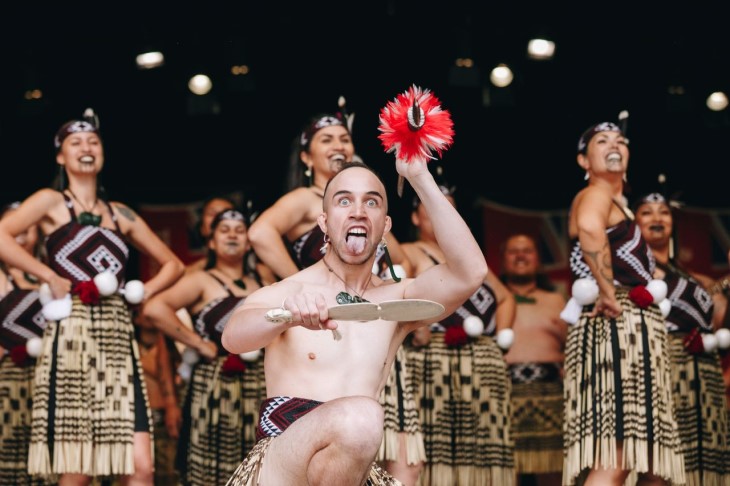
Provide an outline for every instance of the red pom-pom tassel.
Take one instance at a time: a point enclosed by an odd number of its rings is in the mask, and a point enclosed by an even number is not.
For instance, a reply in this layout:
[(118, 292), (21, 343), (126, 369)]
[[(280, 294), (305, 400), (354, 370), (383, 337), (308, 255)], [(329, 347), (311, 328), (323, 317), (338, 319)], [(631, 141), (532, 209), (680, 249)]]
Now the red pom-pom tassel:
[(469, 341), (469, 337), (466, 332), (463, 326), (459, 325), (455, 325), (447, 328), (444, 334), (444, 343), (449, 347), (459, 347), (465, 345)]
[(229, 354), (228, 356), (222, 365), (221, 372), (224, 374), (229, 376), (238, 374), (242, 374), (246, 369), (246, 365), (242, 359), (236, 354)]
[(85, 304), (98, 304), (100, 300), (100, 294), (98, 288), (93, 280), (88, 280), (77, 283), (72, 290), (72, 293), (78, 295), (80, 300)]
[(16, 366), (21, 367), (28, 365), (31, 361), (30, 355), (28, 354), (27, 349), (25, 344), (21, 344), (12, 347), (9, 351), (10, 358), (14, 362)]
[(629, 299), (633, 302), (639, 307), (643, 309), (649, 307), (653, 302), (654, 298), (644, 285), (638, 285), (631, 290), (628, 295)]
[(684, 347), (689, 354), (698, 355), (702, 354), (704, 351), (704, 345), (701, 334), (698, 328), (695, 328), (688, 334), (683, 338), (683, 343)]
[(394, 152), (397, 160), (406, 162), (421, 161), (426, 162), (435, 158), (433, 152), (440, 156), (453, 142), (453, 123), (449, 112), (441, 109), (440, 102), (430, 91), (413, 85), (409, 90), (397, 96), (394, 101), (389, 102), (380, 112), (379, 137), (387, 153)]

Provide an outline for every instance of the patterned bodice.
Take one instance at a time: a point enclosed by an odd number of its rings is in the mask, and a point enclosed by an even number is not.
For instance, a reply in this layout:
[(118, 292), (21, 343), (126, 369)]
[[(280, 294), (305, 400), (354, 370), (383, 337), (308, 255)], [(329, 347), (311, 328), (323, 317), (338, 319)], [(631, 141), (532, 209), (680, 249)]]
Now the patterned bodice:
[(41, 336), (46, 325), (46, 322), (42, 314), (42, 306), (39, 299), (39, 291), (32, 289), (22, 289), (17, 286), (9, 275), (7, 276), (14, 286), (6, 295), (0, 298), (0, 346), (6, 349), (10, 349), (14, 346), (25, 343), (28, 339)]
[(108, 270), (116, 275), (120, 286), (124, 285), (126, 267), (129, 256), (129, 248), (120, 230), (114, 213), (109, 206), (116, 229), (111, 229), (99, 226), (85, 225), (78, 223), (72, 202), (65, 193), (64, 197), (71, 216), (71, 220), (48, 235), (45, 242), (47, 254), (49, 255), (49, 266), (59, 275), (72, 281), (72, 285), (83, 281), (87, 281), (103, 271)]
[[(611, 251), (611, 260), (615, 284), (630, 287), (645, 285), (651, 280), (655, 265), (655, 259), (649, 247), (644, 240), (638, 227), (633, 221), (627, 219), (606, 230)], [(572, 241), (572, 249), (570, 257), (570, 266), (573, 279), (588, 277), (594, 277), (585, 261), (579, 240), (575, 237)]]
[(664, 280), (667, 284), (668, 290), (667, 296), (672, 304), (670, 312), (665, 321), (667, 330), (671, 332), (689, 332), (698, 327), (706, 331), (712, 331), (712, 319), (714, 308), (714, 303), (711, 297), (701, 284), (685, 272), (672, 265), (657, 264), (665, 273)]
[[(484, 324), (484, 329), (483, 334), (489, 336), (494, 336), (496, 329), (496, 322), (495, 317), (497, 306), (496, 294), (490, 286), (483, 282), (477, 290), (460, 306), (450, 315), (441, 321), (431, 325), (431, 331), (445, 331), (448, 327), (463, 326), (464, 321), (471, 316), (475, 316), (481, 319)], [(434, 257), (422, 249), (434, 264), (440, 264)]]
[(235, 296), (227, 286), (220, 280), (210, 273), (206, 272), (212, 277), (221, 284), (226, 291), (228, 295), (214, 299), (209, 302), (198, 312), (190, 316), (195, 330), (199, 335), (210, 340), (215, 343), (218, 348), (219, 356), (225, 356), (229, 354), (223, 347), (221, 340), (224, 328), (230, 316), (235, 309), (244, 302), (245, 297)]
[(462, 326), (464, 322), (468, 317), (473, 316), (479, 317), (484, 324), (484, 335), (495, 336), (496, 326), (495, 316), (497, 304), (495, 293), (486, 283), (482, 283), (480, 287), (472, 294), (468, 300), (464, 303), (453, 313), (438, 323), (432, 324), (431, 330), (444, 331), (449, 327), (458, 326)]
[(321, 249), (324, 244), (324, 234), (320, 228), (316, 223), (313, 228), (302, 235), (291, 243), (292, 257), (300, 270), (308, 267), (319, 261), (323, 256)]

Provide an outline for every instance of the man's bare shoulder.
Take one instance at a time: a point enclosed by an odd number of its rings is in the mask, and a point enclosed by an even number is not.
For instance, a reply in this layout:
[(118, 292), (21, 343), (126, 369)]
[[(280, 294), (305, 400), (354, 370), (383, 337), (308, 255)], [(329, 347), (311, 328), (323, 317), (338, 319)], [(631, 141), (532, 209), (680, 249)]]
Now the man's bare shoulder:
[(404, 299), (405, 287), (415, 279), (413, 278), (403, 278), (398, 282), (392, 279), (384, 280), (374, 276), (373, 281), (375, 288), (371, 291), (371, 295), (374, 301), (380, 302), (388, 300)]
[(280, 306), (285, 298), (291, 295), (307, 291), (304, 284), (295, 278), (296, 274), (282, 280), (260, 288), (248, 295), (243, 303), (242, 308), (275, 307)]

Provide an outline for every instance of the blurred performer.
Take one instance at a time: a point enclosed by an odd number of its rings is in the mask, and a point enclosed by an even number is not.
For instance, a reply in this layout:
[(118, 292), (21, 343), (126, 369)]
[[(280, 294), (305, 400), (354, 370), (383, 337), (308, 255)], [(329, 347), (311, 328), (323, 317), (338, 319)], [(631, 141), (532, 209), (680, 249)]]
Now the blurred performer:
[(516, 471), (524, 485), (528, 475), (534, 475), (536, 486), (560, 486), (562, 478), (563, 440), (563, 396), (562, 373), (567, 326), (559, 317), (567, 301), (554, 287), (542, 271), (537, 244), (533, 238), (525, 234), (514, 234), (503, 243), (502, 255), (501, 279), (514, 296), (517, 304), (515, 319), (512, 326), (514, 333), (514, 342), (505, 356), (512, 379), (512, 415), (511, 430), (515, 445), (515, 461)]
[(577, 161), (588, 182), (574, 197), (569, 211), (568, 228), (572, 248), (570, 262), (573, 279), (595, 289), (595, 301), (582, 307), (583, 311), (569, 330), (566, 345), (564, 383), (565, 421), (563, 483), (569, 485), (585, 478), (585, 486), (622, 485), (632, 470), (644, 481), (662, 480), (682, 485), (685, 481), (683, 456), (680, 447), (672, 395), (667, 335), (662, 314), (647, 286), (653, 279), (655, 260), (625, 204), (624, 185), (629, 159), (628, 142), (621, 127), (610, 121), (590, 126), (579, 138)]
[[(265, 396), (265, 385), (263, 373), (263, 357), (260, 352), (251, 360), (245, 361), (237, 354), (228, 353), (221, 345), (221, 335), (232, 312), (244, 302), (248, 295), (262, 286), (257, 277), (244, 271), (244, 257), (249, 248), (244, 214), (234, 208), (218, 213), (211, 224), (212, 233), (208, 242), (209, 258), (205, 269), (188, 273), (174, 285), (147, 303), (143, 317), (166, 334), (194, 349), (204, 358), (194, 363), (183, 409), (183, 424), (176, 462), (183, 484), (204, 486), (225, 484), (248, 451), (255, 443), (255, 430), (258, 419), (259, 404)], [(192, 317), (193, 331), (183, 324), (175, 312), (181, 308), (186, 308)]]
[[(494, 339), (498, 333), (509, 333), (515, 314), (515, 299), (492, 271), (481, 285), (454, 313), (430, 326), (430, 337), (426, 329), (415, 331), (411, 344), (421, 344), (408, 349), (406, 360), (409, 375), (414, 383), (417, 407), (425, 444), (426, 462), (419, 482), (425, 486), (491, 484), (508, 486), (514, 484), (514, 445), (511, 435), (511, 385), (502, 350)], [(411, 220), (418, 232), (418, 241), (402, 244), (417, 276), (444, 262), (444, 254), (437, 240), (432, 221), (417, 197), (413, 201)], [(441, 183), (439, 189), (454, 207), (453, 188)]]
[[(60, 484), (88, 484), (94, 477), (119, 477), (124, 484), (153, 485), (152, 426), (130, 306), (139, 304), (175, 282), (184, 272), (183, 264), (138, 215), (125, 204), (107, 199), (99, 177), (106, 161), (97, 116), (88, 109), (83, 118), (63, 123), (54, 139), (59, 176), (55, 189), (45, 188), (34, 192), (12, 213), (0, 221), (0, 258), (48, 284), (58, 313), (56, 319), (49, 321), (44, 331), (41, 357), (37, 363), (34, 384), (31, 441), (28, 463), (29, 473), (42, 476), (60, 475)], [(130, 303), (130, 294), (121, 295), (118, 289), (125, 289), (130, 245), (151, 258), (159, 270), (149, 280), (136, 286), (135, 304)], [(21, 249), (14, 237), (36, 224), (44, 235), (48, 262), (44, 263)], [(106, 283), (103, 295), (97, 283), (97, 276)]]
[(721, 325), (727, 306), (727, 298), (710, 277), (685, 270), (673, 256), (673, 215), (668, 201), (661, 193), (651, 193), (641, 197), (635, 207), (636, 220), (644, 238), (651, 248), (657, 263), (656, 277), (666, 281), (671, 308), (666, 318), (666, 325), (669, 336), (669, 354), (671, 363), (673, 394), (688, 486), (717, 486), (730, 484), (730, 445), (728, 441), (728, 414), (720, 359), (715, 346), (705, 344), (704, 340), (714, 339), (713, 331)]
[[(30, 439), (33, 381), (36, 359), (29, 353), (34, 353), (33, 346), (38, 347), (46, 322), (42, 312), (37, 279), (19, 269), (0, 262), (0, 410), (2, 414), (0, 418), (0, 484), (21, 486), (43, 484), (40, 480), (31, 478), (28, 474), (27, 462)], [(16, 236), (16, 240), (26, 252), (38, 257), (39, 233), (35, 225)], [(18, 208), (21, 203), (17, 202), (4, 207), (0, 219)]]

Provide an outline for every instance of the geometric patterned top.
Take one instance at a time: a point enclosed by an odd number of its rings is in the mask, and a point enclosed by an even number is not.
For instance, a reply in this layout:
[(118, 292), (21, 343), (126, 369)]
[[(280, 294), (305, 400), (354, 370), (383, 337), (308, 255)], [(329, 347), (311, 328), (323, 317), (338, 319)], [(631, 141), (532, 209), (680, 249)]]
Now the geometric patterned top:
[(216, 344), (219, 356), (227, 356), (229, 353), (223, 346), (221, 341), (224, 328), (234, 310), (245, 301), (245, 296), (235, 296), (225, 283), (210, 273), (205, 272), (221, 284), (229, 295), (214, 299), (209, 302), (198, 312), (190, 316), (194, 328), (200, 336), (209, 340)]
[[(611, 251), (611, 263), (615, 285), (630, 287), (634, 287), (638, 285), (646, 285), (653, 277), (656, 262), (650, 248), (642, 237), (640, 229), (633, 221), (627, 219), (606, 230)], [(588, 266), (585, 262), (578, 237), (572, 239), (572, 250), (570, 256), (570, 265), (572, 276), (576, 279), (589, 277), (594, 278)]]
[(669, 332), (681, 331), (686, 333), (698, 328), (704, 331), (712, 331), (712, 319), (714, 308), (714, 302), (709, 293), (691, 276), (673, 265), (658, 264), (661, 269), (665, 271), (664, 279), (668, 288), (667, 296), (672, 304), (670, 312), (664, 321)]
[[(497, 301), (495, 291), (484, 281), (477, 290), (458, 308), (450, 315), (438, 322), (431, 324), (430, 329), (437, 332), (444, 332), (448, 328), (456, 326), (463, 326), (465, 320), (473, 315), (480, 318), (484, 325), (483, 335), (494, 336), (496, 329), (496, 323), (495, 316), (497, 308)], [(424, 250), (420, 249), (432, 260), (433, 264), (439, 264), (438, 260)]]
[(110, 271), (117, 276), (120, 288), (124, 285), (126, 267), (129, 256), (129, 248), (119, 228), (115, 213), (110, 209), (116, 229), (111, 229), (99, 226), (78, 224), (74, 209), (73, 204), (66, 194), (63, 194), (72, 219), (46, 237), (45, 243), (50, 267), (59, 275), (72, 281), (72, 286), (80, 282), (91, 280), (98, 274), (106, 270)]
[(22, 289), (17, 286), (10, 277), (13, 289), (0, 299), (0, 346), (8, 350), (17, 345), (23, 344), (29, 339), (35, 337), (41, 337), (46, 326), (46, 321), (42, 314), (42, 306), (40, 302), (38, 290), (30, 289)]

